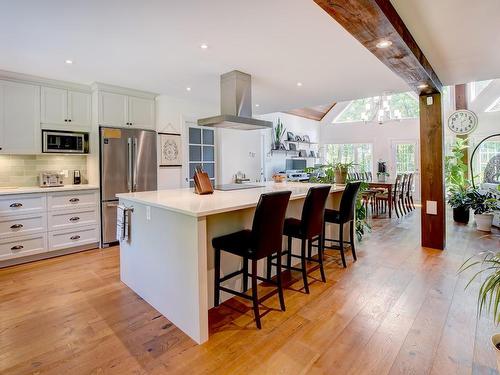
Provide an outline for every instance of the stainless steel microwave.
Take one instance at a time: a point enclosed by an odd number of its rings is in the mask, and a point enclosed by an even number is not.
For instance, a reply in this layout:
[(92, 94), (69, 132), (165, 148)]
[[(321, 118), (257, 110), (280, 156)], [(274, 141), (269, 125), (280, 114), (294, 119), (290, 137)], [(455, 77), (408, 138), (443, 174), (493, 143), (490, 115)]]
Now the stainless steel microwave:
[(89, 151), (89, 134), (85, 132), (76, 132), (60, 131), (42, 130), (42, 153), (66, 153), (87, 154)]

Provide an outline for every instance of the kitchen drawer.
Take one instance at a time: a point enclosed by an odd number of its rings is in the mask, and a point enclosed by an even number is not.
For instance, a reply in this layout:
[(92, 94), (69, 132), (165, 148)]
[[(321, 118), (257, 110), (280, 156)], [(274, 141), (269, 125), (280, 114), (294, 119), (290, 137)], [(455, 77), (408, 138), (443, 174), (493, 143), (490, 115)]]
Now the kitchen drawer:
[(70, 228), (74, 228), (91, 225), (97, 225), (98, 221), (98, 217), (97, 208), (91, 208), (87, 209), (83, 208), (84, 209), (73, 209), (70, 211), (66, 210), (58, 211), (53, 211), (48, 213), (48, 230), (51, 231)]
[(99, 240), (98, 228), (95, 224), (94, 226), (83, 227), (79, 228), (62, 230), (54, 231), (48, 234), (48, 239), (49, 251), (64, 249), (98, 242)]
[(25, 256), (31, 255), (47, 251), (47, 232), (26, 236), (22, 236), (5, 239), (0, 240), (0, 260), (5, 260)]
[(72, 210), (76, 208), (93, 208), (97, 207), (98, 197), (98, 192), (95, 190), (88, 191), (76, 191), (56, 192), (48, 194), (48, 211), (68, 210)]
[(9, 216), (0, 216), (0, 238), (4, 238), (28, 235), (47, 231), (47, 217), (46, 213), (41, 213), (37, 214), (32, 214)]
[(17, 195), (4, 195), (0, 196), (0, 216), (11, 215), (29, 214), (34, 213), (38, 213), (42, 212), (46, 210), (46, 194), (19, 194)]

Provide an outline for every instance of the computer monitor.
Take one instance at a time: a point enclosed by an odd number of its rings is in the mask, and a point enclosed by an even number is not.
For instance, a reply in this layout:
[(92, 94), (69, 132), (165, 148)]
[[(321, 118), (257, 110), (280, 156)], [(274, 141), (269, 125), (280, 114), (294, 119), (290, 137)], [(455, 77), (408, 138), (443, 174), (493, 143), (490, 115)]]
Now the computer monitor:
[(302, 159), (286, 159), (286, 170), (304, 170), (306, 167), (306, 160)]

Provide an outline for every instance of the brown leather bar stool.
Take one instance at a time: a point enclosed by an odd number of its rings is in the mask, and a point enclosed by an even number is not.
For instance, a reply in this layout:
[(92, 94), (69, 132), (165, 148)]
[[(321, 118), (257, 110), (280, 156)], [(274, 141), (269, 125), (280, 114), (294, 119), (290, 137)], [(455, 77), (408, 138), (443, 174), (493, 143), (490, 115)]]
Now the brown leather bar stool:
[[(215, 282), (214, 305), (218, 307), (221, 290), (252, 301), (256, 325), (260, 330), (261, 326), (258, 303), (268, 298), (271, 294), (265, 296), (259, 300), (257, 294), (257, 280), (265, 281), (277, 285), (281, 309), (285, 310), (284, 300), (281, 279), (281, 259), (283, 230), (286, 211), (291, 191), (279, 191), (281, 192), (266, 193), (261, 195), (255, 211), (253, 222), (251, 230), (244, 230), (212, 239), (212, 243), (215, 253)], [(220, 264), (221, 250), (243, 257), (243, 268), (220, 278)], [(277, 254), (277, 273), (276, 282), (257, 275), (257, 261), (273, 254)], [(221, 283), (234, 277), (243, 273), (243, 293), (221, 286)], [(252, 297), (245, 294), (248, 288), (248, 276), (251, 276)], [(252, 261), (250, 275), (248, 271), (248, 260)]]
[[(284, 231), (284, 235), (288, 237), (288, 246), (286, 251), (282, 252), (282, 255), (287, 255), (287, 264), (282, 267), (301, 272), (303, 280), (305, 293), (309, 293), (309, 289), (307, 277), (307, 269), (306, 260), (318, 262), (321, 274), (322, 281), (326, 282), (323, 264), (323, 253), (322, 240), (324, 220), (324, 215), (326, 203), (330, 190), (330, 185), (325, 185), (310, 188), (305, 199), (301, 215), (301, 219), (289, 218), (285, 219)], [(292, 238), (296, 238), (301, 240), (301, 255), (296, 255), (292, 254)], [(318, 245), (318, 259), (311, 258), (312, 244), (317, 241)], [(268, 257), (268, 279), (271, 274), (271, 266), (278, 266), (279, 262), (279, 257), (277, 263), (272, 263), (272, 259), (277, 257)], [(301, 259), (301, 267), (295, 267), (291, 265), (291, 260), (293, 256)], [(306, 241), (308, 249), (308, 256), (306, 256)]]
[(339, 210), (325, 209), (325, 223), (339, 224), (339, 239), (327, 239), (325, 236), (325, 229), (323, 229), (323, 241), (327, 241), (335, 243), (338, 243), (338, 246), (327, 246), (323, 243), (323, 249), (339, 249), (341, 254), (342, 261), (344, 269), (346, 267), (346, 263), (344, 251), (344, 240), (343, 231), (345, 223), (350, 225), (350, 240), (349, 242), (354, 260), (357, 260), (355, 251), (354, 234), (354, 224), (356, 199), (361, 183), (362, 182), (355, 182), (351, 183), (348, 183), (342, 195)]

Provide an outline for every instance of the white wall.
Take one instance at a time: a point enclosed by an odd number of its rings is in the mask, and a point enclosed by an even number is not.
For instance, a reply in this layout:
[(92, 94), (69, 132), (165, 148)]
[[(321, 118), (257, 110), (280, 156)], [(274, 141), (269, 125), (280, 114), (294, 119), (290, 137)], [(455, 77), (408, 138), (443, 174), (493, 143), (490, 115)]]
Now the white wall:
[[(188, 156), (186, 151), (187, 137), (187, 133), (185, 127), (185, 121), (191, 121), (195, 122), (199, 118), (212, 116), (218, 113), (218, 106), (208, 105), (206, 103), (172, 97), (165, 95), (161, 95), (156, 98), (156, 123), (158, 132), (179, 133), (182, 137), (183, 151), (182, 149), (183, 167), (187, 165)], [(158, 176), (158, 189), (180, 188), (187, 172), (181, 167), (159, 167)]]

